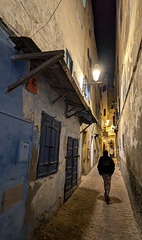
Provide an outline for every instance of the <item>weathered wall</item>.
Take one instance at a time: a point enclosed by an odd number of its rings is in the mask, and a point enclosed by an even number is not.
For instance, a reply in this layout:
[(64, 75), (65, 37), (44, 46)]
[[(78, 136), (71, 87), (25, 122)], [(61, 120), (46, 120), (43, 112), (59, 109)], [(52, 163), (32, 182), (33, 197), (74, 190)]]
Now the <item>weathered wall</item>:
[[(18, 79), (22, 75), (29, 69), (29, 65), (26, 61), (12, 62), (11, 60), (11, 56), (16, 53), (14, 46), (8, 39), (9, 36), (5, 30), (0, 26), (0, 73), (1, 77), (0, 88), (0, 227), (1, 239), (5, 240), (8, 239), (22, 239), (23, 232), (23, 227), (25, 211), (25, 204), (27, 196), (28, 182), (27, 180), (28, 176), (28, 171), (31, 152), (33, 126), (32, 122), (25, 119), (23, 115), (22, 108), (23, 104), (22, 95), (22, 87), (17, 88), (10, 93), (6, 93), (6, 89), (9, 84)], [(27, 150), (24, 152), (22, 147), (26, 143)]]
[[(83, 71), (84, 47), (84, 28), (83, 24), (84, 18), (84, 8), (81, 0), (77, 1), (76, 0), (72, 1), (64, 0), (60, 1), (56, 0), (42, 1), (38, 0), (26, 1), (21, 1), (17, 0), (13, 2), (9, 0), (2, 0), (0, 8), (0, 15), (6, 23), (12, 25), (15, 29), (20, 35), (30, 37), (38, 46), (42, 51), (64, 49), (64, 50), (68, 49), (74, 62), (73, 70), (75, 77), (76, 75), (79, 82)], [(82, 28), (77, 15), (77, 10), (82, 24)], [(51, 17), (52, 13), (54, 15)], [(6, 9), (6, 11), (3, 10)]]
[[(38, 85), (38, 93), (35, 95), (25, 89), (27, 88), (21, 86), (9, 93), (6, 93), (6, 89), (9, 84), (17, 80), (29, 70), (29, 63), (22, 61), (11, 61), (11, 56), (15, 54), (14, 45), (8, 38), (10, 36), (2, 29), (0, 37), (1, 57), (0, 62), (2, 79), (0, 97), (0, 121), (1, 135), (0, 139), (1, 145), (0, 153), (1, 161), (1, 175), (0, 179), (1, 185), (0, 191), (1, 209), (2, 214), (0, 215), (1, 231), (1, 235), (3, 239), (9, 239), (13, 238), (18, 239), (23, 239), (24, 235), (24, 227), (25, 205), (26, 199), (27, 203), (26, 220), (32, 224), (28, 224), (28, 231), (33, 230), (34, 225), (34, 221), (44, 216), (48, 211), (48, 217), (52, 213), (63, 203), (64, 199), (65, 169), (65, 160), (68, 136), (79, 139), (80, 137), (80, 125), (78, 117), (73, 117), (70, 119), (66, 119), (65, 114), (65, 104), (63, 100), (57, 102), (53, 105), (50, 103), (58, 96), (56, 92), (51, 89), (45, 79), (42, 75), (39, 76)], [(39, 151), (41, 120), (41, 112), (44, 111), (61, 122), (61, 128), (59, 160), (59, 165), (57, 174), (36, 181), (36, 173)], [(81, 164), (79, 158), (78, 165), (78, 180), (79, 182), (81, 172), (80, 170)], [(22, 144), (27, 144), (27, 152), (23, 151)], [(28, 199), (27, 200), (28, 179), (28, 173), (29, 175), (29, 188)], [(30, 157), (31, 158), (30, 167), (29, 166)], [(80, 156), (80, 148), (78, 153)]]
[[(25, 118), (31, 119), (34, 123), (33, 151), (33, 155), (31, 159), (31, 163), (29, 175), (30, 182), (29, 183), (29, 192), (28, 205), (26, 219), (31, 219), (32, 224), (37, 220), (44, 216), (48, 218), (62, 203), (63, 205), (64, 197), (65, 173), (65, 169), (66, 159), (65, 160), (67, 145), (67, 137), (69, 136), (73, 138), (80, 139), (80, 125), (79, 121), (77, 117), (73, 117), (69, 119), (66, 119), (65, 114), (65, 105), (64, 101), (59, 101), (52, 105), (51, 104), (52, 101), (57, 98), (56, 92), (51, 89), (46, 80), (41, 74), (38, 81), (38, 90), (37, 95), (34, 95), (23, 88), (23, 100), (25, 103), (23, 107), (24, 114)], [(42, 111), (43, 111), (56, 119), (56, 120), (61, 121), (60, 150), (59, 148), (59, 164), (57, 173), (48, 177), (35, 180), (39, 152), (39, 148), (41, 123), (41, 115)], [(80, 178), (80, 159), (78, 165), (78, 181)], [(80, 155), (80, 148), (79, 153)]]
[[(86, 6), (84, 10), (81, 15), (83, 17), (82, 24), (83, 22), (84, 38), (84, 53), (82, 79), (86, 76), (88, 80), (88, 82), (92, 82), (93, 78), (92, 77), (92, 72), (93, 68), (98, 62), (97, 52), (95, 39), (94, 32), (94, 21), (92, 8), (91, 1), (89, 0), (90, 1), (86, 1)], [(96, 144), (94, 140), (92, 143), (92, 138), (94, 139), (94, 134), (99, 132), (98, 131), (96, 125), (97, 124), (92, 124), (91, 126), (87, 128), (84, 134), (82, 132), (82, 140), (83, 152), (82, 156), (83, 174), (88, 174), (92, 166), (97, 160), (99, 154), (97, 149), (99, 149), (98, 145), (96, 149)], [(97, 120), (99, 120), (99, 102), (100, 98), (99, 91), (97, 83), (96, 85), (90, 85), (90, 107), (93, 113)], [(82, 6), (82, 1), (77, 1), (77, 4), (81, 4)], [(81, 125), (83, 130), (87, 125), (83, 124), (85, 125)]]
[[(80, 125), (78, 120), (75, 116), (70, 119), (65, 119), (64, 113), (65, 111), (65, 105), (64, 101), (58, 101), (52, 106), (50, 102), (58, 96), (49, 86), (42, 75), (40, 74), (38, 84), (38, 91), (37, 95), (33, 95), (24, 88), (20, 90), (23, 95), (23, 104), (21, 105), (25, 120), (33, 122), (33, 134), (32, 151), (29, 172), (29, 193), (27, 201), (26, 221), (30, 222), (28, 231), (32, 231), (36, 220), (44, 215), (48, 215), (57, 209), (63, 202), (65, 175), (65, 160), (67, 141), (68, 136), (79, 139), (80, 135)], [(92, 64), (97, 63), (97, 55), (94, 34), (93, 19), (93, 15), (91, 7), (91, 0), (87, 1), (85, 9), (83, 6), (82, 0), (76, 0), (72, 1), (64, 0), (59, 1), (57, 0), (42, 1), (36, 0), (29, 1), (21, 0), (16, 0), (12, 2), (9, 0), (2, 0), (0, 6), (0, 15), (10, 28), (11, 28), (15, 31), (16, 35), (30, 37), (42, 51), (64, 49), (66, 53), (66, 48), (67, 48), (73, 60), (73, 78), (79, 83), (79, 87), (82, 88), (83, 78), (86, 74), (90, 82), (92, 79), (92, 69), (89, 65), (87, 51), (88, 47)], [(39, 151), (40, 132), (41, 122), (41, 112), (43, 111), (52, 116), (62, 123), (61, 134), (60, 139), (59, 166), (57, 174), (51, 176), (43, 179), (35, 180)], [(91, 87), (91, 101), (90, 105), (94, 113), (96, 113), (96, 93), (95, 88)], [(91, 145), (91, 138), (93, 135), (92, 128), (88, 129), (89, 143)], [(78, 163), (78, 180), (80, 179), (81, 169), (81, 158)], [(91, 32), (91, 37), (89, 34), (89, 29)], [(81, 148), (81, 143), (79, 145)], [(79, 155), (81, 155), (79, 150)]]
[[(141, 25), (142, 21), (140, 15), (142, 5), (141, 1), (135, 1), (137, 2), (130, 1), (129, 6), (129, 11), (124, 11), (127, 0), (122, 3), (125, 4), (122, 8), (122, 27), (120, 37), (121, 44), (119, 48), (119, 60), (120, 64), (119, 70), (120, 74), (119, 83), (121, 91), (120, 95), (121, 101), (121, 116), (119, 124), (119, 138), (121, 138), (124, 133), (125, 152), (121, 147), (120, 155), (123, 159), (123, 160), (127, 161), (130, 168), (133, 173), (137, 178), (142, 186), (142, 178), (141, 174), (142, 167), (142, 163), (140, 159), (141, 153), (141, 148), (142, 140), (140, 134), (140, 130), (142, 127), (141, 123), (142, 113), (141, 105), (142, 95), (142, 87), (141, 82), (142, 76), (141, 71), (142, 67), (142, 63), (141, 48), (140, 44), (142, 36), (142, 27)], [(122, 64), (124, 67), (124, 87), (125, 97), (123, 102), (122, 73)], [(138, 28), (135, 26), (139, 26)]]
[[(92, 69), (96, 63), (98, 63), (96, 46), (94, 33), (93, 14), (91, 0), (86, 1), (86, 6), (84, 9), (83, 5), (82, 0), (76, 0), (72, 1), (64, 0), (59, 1), (57, 0), (42, 1), (38, 0), (26, 1), (22, 0), (22, 1), (17, 0), (11, 3), (11, 0), (2, 0), (0, 7), (0, 15), (7, 24), (15, 29), (17, 35), (18, 31), (20, 35), (25, 36), (32, 38), (39, 48), (43, 51), (62, 49), (66, 51), (66, 47), (67, 48), (72, 58), (73, 62), (73, 76), (79, 83), (81, 90), (83, 86), (83, 79), (86, 75), (89, 81), (92, 81)], [(95, 87), (91, 85), (91, 99), (90, 106), (94, 114), (96, 115), (96, 105), (93, 104), (99, 100), (95, 96)], [(88, 55), (88, 48), (89, 50), (89, 55), (91, 59), (91, 67), (89, 66)], [(6, 11), (2, 10), (6, 8)]]
[[(141, 196), (134, 195), (141, 191), (132, 191), (142, 187), (142, 161), (141, 157), (142, 153), (142, 138), (141, 134), (142, 130), (142, 110), (141, 106), (142, 100), (142, 37), (142, 20), (141, 16), (142, 8), (142, 3), (140, 0), (134, 1), (128, 1), (126, 0), (121, 2), (117, 1), (117, 36), (116, 43), (117, 41), (116, 56), (117, 57), (116, 64), (116, 75), (115, 79), (117, 80), (116, 87), (117, 85), (117, 94), (119, 94), (120, 100), (120, 104), (121, 114), (118, 123), (118, 134), (119, 152), (119, 156), (121, 160), (122, 170), (124, 177), (127, 183), (128, 189), (133, 195), (132, 200), (136, 199), (137, 204), (142, 205)], [(139, 221), (139, 226), (141, 225)], [(122, 22), (120, 21), (122, 18)]]

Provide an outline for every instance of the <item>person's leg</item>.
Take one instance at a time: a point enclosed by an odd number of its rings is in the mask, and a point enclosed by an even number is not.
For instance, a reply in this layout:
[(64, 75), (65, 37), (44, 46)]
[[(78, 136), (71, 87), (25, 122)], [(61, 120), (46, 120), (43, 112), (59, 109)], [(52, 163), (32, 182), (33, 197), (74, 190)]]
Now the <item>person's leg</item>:
[(104, 187), (105, 195), (107, 195), (107, 175), (105, 174), (102, 175), (104, 182)]
[(104, 182), (104, 186), (105, 194), (105, 198), (108, 203), (109, 199), (109, 195), (111, 184), (111, 175), (104, 174), (102, 175)]
[(109, 196), (111, 185), (111, 175), (106, 175), (106, 191), (108, 196)]

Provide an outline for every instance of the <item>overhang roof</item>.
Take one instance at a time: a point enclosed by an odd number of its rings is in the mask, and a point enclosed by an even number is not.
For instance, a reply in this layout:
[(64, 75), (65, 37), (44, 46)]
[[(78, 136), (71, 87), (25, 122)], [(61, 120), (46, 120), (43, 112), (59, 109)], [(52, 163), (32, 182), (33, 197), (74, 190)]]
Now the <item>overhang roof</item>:
[(27, 59), (31, 61), (31, 66), (33, 70), (27, 75), (22, 77), (22, 78), (8, 86), (7, 91), (9, 92), (18, 86), (26, 82), (37, 74), (42, 73), (51, 87), (56, 90), (56, 91), (60, 96), (51, 103), (53, 104), (60, 99), (64, 99), (67, 107), (66, 110), (66, 117), (68, 118), (74, 115), (79, 116), (81, 123), (85, 123), (90, 125), (92, 123), (96, 123), (97, 121), (93, 115), (90, 108), (89, 104), (85, 97), (83, 96), (79, 85), (72, 76), (63, 58), (64, 56), (64, 50), (50, 51), (46, 52), (42, 52), (33, 41), (32, 39), (25, 37), (10, 37), (15, 44), (16, 49), (22, 53), (12, 57), (13, 60), (23, 59)]

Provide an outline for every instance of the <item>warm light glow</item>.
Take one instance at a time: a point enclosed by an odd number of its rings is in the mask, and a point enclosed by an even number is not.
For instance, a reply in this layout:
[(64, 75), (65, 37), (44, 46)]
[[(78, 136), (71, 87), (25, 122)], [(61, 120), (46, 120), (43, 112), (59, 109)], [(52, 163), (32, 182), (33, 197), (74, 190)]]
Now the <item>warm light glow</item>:
[(110, 121), (108, 120), (106, 120), (106, 125), (108, 125)]
[(94, 69), (93, 70), (93, 74), (92, 72), (93, 76), (93, 80), (95, 81), (98, 81), (100, 74), (101, 70), (98, 64), (96, 64)]
[(100, 75), (100, 71), (98, 70), (94, 70), (93, 73), (93, 79), (96, 81), (98, 81)]

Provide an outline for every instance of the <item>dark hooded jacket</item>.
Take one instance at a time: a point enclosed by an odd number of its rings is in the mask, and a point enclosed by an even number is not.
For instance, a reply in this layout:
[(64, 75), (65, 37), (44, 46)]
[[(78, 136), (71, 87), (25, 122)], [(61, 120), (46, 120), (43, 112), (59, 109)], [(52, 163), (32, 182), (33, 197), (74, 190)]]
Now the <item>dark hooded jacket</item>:
[(115, 169), (115, 165), (113, 160), (108, 156), (104, 156), (100, 157), (98, 165), (98, 170), (100, 175), (104, 174), (108, 174), (112, 175)]

